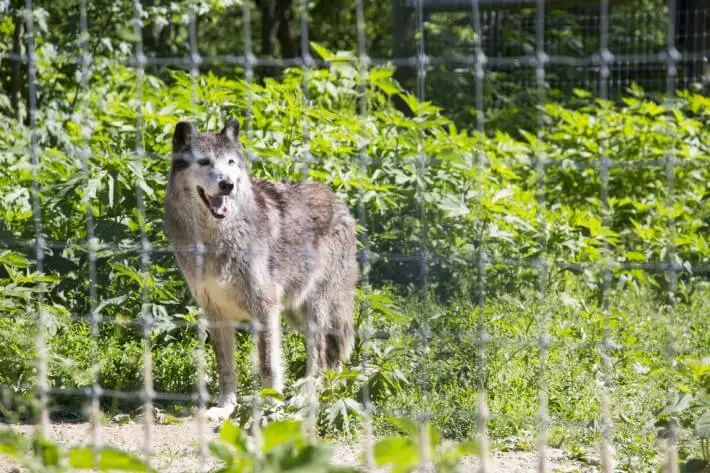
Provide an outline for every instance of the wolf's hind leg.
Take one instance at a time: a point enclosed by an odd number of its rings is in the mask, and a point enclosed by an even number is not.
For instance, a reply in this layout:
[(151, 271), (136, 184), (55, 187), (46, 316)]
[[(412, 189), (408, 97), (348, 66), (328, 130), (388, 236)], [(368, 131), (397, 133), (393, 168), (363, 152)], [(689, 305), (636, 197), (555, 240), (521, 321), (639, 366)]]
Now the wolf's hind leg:
[(330, 329), (327, 323), (330, 316), (329, 312), (331, 305), (329, 300), (325, 297), (320, 297), (315, 300), (308, 303), (306, 309), (305, 341), (308, 360), (306, 375), (308, 377), (319, 377), (327, 366), (326, 361), (326, 356), (327, 340), (330, 334)]
[(325, 367), (332, 369), (340, 368), (341, 363), (349, 358), (353, 348), (355, 340), (355, 335), (353, 315), (353, 297), (343, 293), (342, 298), (339, 298), (332, 303), (329, 314), (330, 318), (329, 329), (325, 339)]
[(321, 296), (308, 305), (307, 320), (311, 325), (311, 347), (307, 346), (308, 353), (313, 361), (307, 373), (308, 376), (320, 376), (326, 368), (335, 369), (340, 368), (341, 362), (349, 358), (353, 348), (355, 337), (353, 314), (354, 296), (353, 290), (323, 286), (323, 290), (316, 292)]
[(308, 356), (306, 374), (307, 377), (319, 377), (325, 368), (326, 364), (325, 360), (326, 340), (326, 329), (319, 324), (313, 323), (306, 327), (305, 339), (307, 355)]

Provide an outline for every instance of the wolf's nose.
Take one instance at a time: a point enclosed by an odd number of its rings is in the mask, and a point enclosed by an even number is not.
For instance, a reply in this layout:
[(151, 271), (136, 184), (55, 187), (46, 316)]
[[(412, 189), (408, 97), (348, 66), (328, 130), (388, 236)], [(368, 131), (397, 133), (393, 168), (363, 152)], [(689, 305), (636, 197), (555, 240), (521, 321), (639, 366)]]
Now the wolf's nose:
[(234, 186), (234, 184), (229, 180), (221, 180), (219, 183), (219, 188), (223, 193), (228, 194), (233, 190)]

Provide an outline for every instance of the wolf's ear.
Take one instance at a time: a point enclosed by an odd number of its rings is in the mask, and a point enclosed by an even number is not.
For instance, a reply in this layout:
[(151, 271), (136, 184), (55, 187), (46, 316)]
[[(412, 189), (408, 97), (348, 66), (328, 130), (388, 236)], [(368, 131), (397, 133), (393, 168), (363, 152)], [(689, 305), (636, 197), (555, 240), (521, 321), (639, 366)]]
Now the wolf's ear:
[(231, 142), (235, 142), (238, 139), (240, 130), (239, 124), (235, 119), (231, 119), (227, 121), (227, 122), (221, 132), (221, 134), (228, 138)]
[(176, 125), (172, 140), (173, 146), (173, 151), (175, 151), (190, 145), (194, 137), (197, 133), (195, 127), (191, 122), (185, 121), (181, 121)]

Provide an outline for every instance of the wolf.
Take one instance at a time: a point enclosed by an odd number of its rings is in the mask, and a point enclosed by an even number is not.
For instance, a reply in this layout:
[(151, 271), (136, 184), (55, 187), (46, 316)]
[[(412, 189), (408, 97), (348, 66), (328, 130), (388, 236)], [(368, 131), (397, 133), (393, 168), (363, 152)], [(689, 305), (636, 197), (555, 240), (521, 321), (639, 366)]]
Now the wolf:
[(273, 182), (251, 178), (239, 137), (239, 123), (230, 119), (220, 132), (201, 132), (189, 121), (177, 122), (172, 139), (172, 161), (165, 198), (164, 227), (175, 252), (178, 265), (194, 298), (201, 307), (209, 324), (209, 336), (215, 353), (219, 383), (218, 405), (207, 411), (207, 418), (218, 420), (228, 416), (236, 406), (235, 323), (251, 319), (256, 332), (259, 370), (261, 386), (283, 392), (284, 378), (281, 345), (281, 313), (292, 326), (307, 333), (308, 366), (305, 375), (317, 378), (325, 368), (337, 368), (350, 356), (355, 340), (353, 313), (355, 290), (358, 278), (355, 220), (345, 204), (327, 187), (310, 182)]

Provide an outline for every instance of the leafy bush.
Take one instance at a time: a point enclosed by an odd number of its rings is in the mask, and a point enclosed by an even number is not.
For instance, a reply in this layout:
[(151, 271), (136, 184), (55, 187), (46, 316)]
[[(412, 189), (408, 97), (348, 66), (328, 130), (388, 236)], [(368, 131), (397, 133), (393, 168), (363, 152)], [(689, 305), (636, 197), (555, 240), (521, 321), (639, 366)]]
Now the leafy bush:
[(74, 447), (64, 450), (54, 442), (39, 435), (34, 435), (28, 439), (6, 427), (0, 429), (0, 454), (6, 455), (16, 460), (29, 472), (68, 472), (93, 468), (99, 471), (118, 471), (147, 472), (152, 471), (147, 465), (136, 457), (110, 447), (93, 448), (89, 447)]
[[(374, 445), (373, 454), (376, 465), (381, 466), (386, 465), (391, 467), (391, 471), (397, 473), (406, 473), (417, 471), (422, 467), (433, 467), (433, 471), (444, 473), (457, 471), (461, 456), (477, 454), (477, 446), (472, 442), (455, 443), (446, 445), (442, 440), (441, 434), (437, 428), (426, 422), (420, 425), (408, 419), (402, 418), (390, 418), (389, 422), (395, 425), (405, 436), (395, 436), (382, 439)], [(425, 451), (429, 458), (425, 457)]]
[[(645, 97), (637, 90), (621, 104), (591, 100), (582, 90), (571, 105), (546, 104), (544, 129), (481, 133), (460, 128), (439, 109), (402, 91), (387, 68), (369, 68), (364, 85), (350, 55), (315, 48), (332, 66), (311, 71), (307, 79), (297, 68), (285, 71), (283, 79), (250, 84), (236, 78), (171, 71), (137, 77), (135, 71), (110, 58), (97, 57), (90, 88), (80, 91), (80, 108), (71, 107), (73, 91), (50, 89), (55, 72), (48, 46), (38, 49), (38, 91), (54, 95), (39, 108), (33, 131), (14, 118), (0, 115), (5, 134), (0, 135), (0, 238), (11, 244), (0, 254), (3, 319), (0, 359), (17, 361), (3, 364), (0, 381), (27, 396), (34, 380), (31, 332), (36, 328), (36, 293), (43, 284), (52, 388), (84, 387), (93, 382), (92, 365), (98, 360), (98, 377), (104, 387), (130, 391), (141, 387), (144, 313), (155, 320), (149, 338), (155, 365), (156, 388), (170, 392), (193, 390), (197, 308), (192, 304), (162, 231), (162, 209), (172, 131), (177, 120), (190, 117), (202, 129), (218, 129), (229, 115), (240, 119), (253, 175), (271, 179), (311, 179), (327, 183), (355, 211), (361, 207), (367, 217), (360, 224), (376, 260), (360, 295), (359, 329), (373, 336), (358, 341), (352, 367), (328, 378), (321, 428), (332, 431), (357, 422), (356, 402), (365, 385), (380, 408), (376, 421), (384, 426), (383, 411), (429, 409), (446, 436), (462, 438), (473, 429), (474, 393), (484, 385), (491, 397), (493, 437), (514, 439), (521, 448), (529, 446), (538, 381), (540, 314), (547, 314), (550, 335), (561, 342), (549, 350), (544, 380), (549, 386), (552, 412), (561, 423), (593, 425), (600, 415), (594, 382), (603, 375), (598, 344), (607, 329), (622, 348), (612, 350), (615, 392), (619, 399), (617, 439), (632, 468), (653, 463), (653, 436), (631, 437), (666, 396), (665, 384), (677, 375), (660, 352), (672, 339), (684, 341), (693, 357), (708, 351), (705, 278), (690, 270), (709, 261), (707, 188), (710, 133), (710, 98), (682, 92), (670, 107)], [(43, 275), (36, 271), (31, 243), (35, 235), (30, 189), (33, 177), (39, 183), (45, 258)], [(670, 262), (680, 268), (676, 307), (665, 307), (665, 288), (665, 272), (644, 272), (643, 263)], [(240, 333), (240, 395), (253, 390), (246, 333)], [(304, 356), (298, 335), (289, 335), (286, 349), (292, 379), (302, 371)], [(481, 380), (477, 368), (477, 325), (482, 316), (491, 336)], [(602, 204), (599, 158), (613, 159), (608, 181), (608, 219)], [(609, 295), (616, 302), (605, 310), (599, 300), (604, 269), (613, 275)], [(547, 261), (546, 299), (538, 297), (540, 256)], [(590, 442), (598, 431), (578, 435), (564, 430), (559, 442)], [(152, 244), (146, 271), (141, 270), (141, 233)], [(32, 135), (37, 136), (40, 166), (33, 171), (30, 151)], [(674, 186), (666, 186), (666, 158), (675, 158)], [(429, 297), (412, 296), (423, 280), (425, 267), (429, 284)], [(406, 116), (391, 104), (396, 95), (414, 115)], [(360, 87), (364, 87), (367, 115), (359, 115)], [(485, 278), (476, 277), (480, 254), (486, 259)], [(90, 248), (95, 255), (96, 279), (90, 281)], [(94, 240), (87, 242), (87, 215), (92, 216)], [(544, 156), (545, 175), (536, 175), (534, 163)], [(305, 177), (303, 165), (307, 149), (313, 158)], [(426, 250), (431, 253), (426, 266), (415, 260)], [(486, 307), (471, 305), (487, 294)], [(92, 318), (91, 284), (97, 296)], [(206, 366), (214, 372), (209, 348)]]
[(249, 441), (246, 433), (230, 421), (225, 421), (220, 430), (219, 439), (209, 444), (211, 452), (224, 463), (224, 467), (217, 469), (218, 473), (245, 473), (261, 471), (270, 472), (308, 471), (328, 473), (333, 472), (354, 472), (354, 469), (333, 466), (330, 457), (330, 449), (325, 444), (310, 444), (305, 436), (302, 424), (295, 421), (283, 421), (271, 423), (261, 430), (261, 443), (255, 447), (253, 442)]
[[(223, 466), (215, 469), (213, 473), (245, 473), (256, 472), (281, 473), (304, 471), (319, 473), (355, 473), (357, 469), (335, 465), (331, 457), (331, 447), (327, 444), (310, 442), (305, 434), (303, 423), (290, 420), (273, 422), (261, 429), (258, 443), (228, 419), (220, 426), (218, 438), (209, 443), (209, 449), (213, 456), (223, 462)], [(110, 447), (95, 448), (91, 446), (73, 447), (65, 451), (54, 442), (37, 435), (27, 439), (8, 428), (0, 430), (0, 452), (17, 460), (29, 471), (44, 471), (67, 472), (80, 470), (148, 472), (153, 471), (147, 464), (134, 456)], [(393, 465), (393, 471), (404, 473), (422, 465), (419, 430), (416, 424), (405, 419), (392, 418), (391, 422), (398, 426), (408, 436), (392, 436), (377, 443), (374, 447), (375, 460), (378, 465)], [(453, 472), (462, 456), (476, 453), (473, 443), (452, 443), (442, 446), (441, 437), (435, 427), (428, 425), (424, 427), (428, 433), (429, 447), (434, 454), (433, 463), (441, 473)]]

